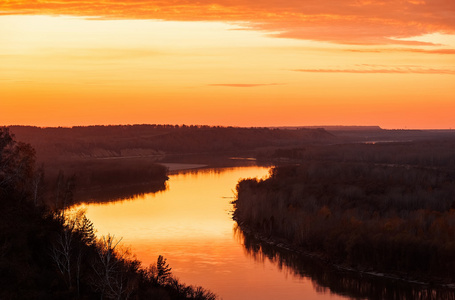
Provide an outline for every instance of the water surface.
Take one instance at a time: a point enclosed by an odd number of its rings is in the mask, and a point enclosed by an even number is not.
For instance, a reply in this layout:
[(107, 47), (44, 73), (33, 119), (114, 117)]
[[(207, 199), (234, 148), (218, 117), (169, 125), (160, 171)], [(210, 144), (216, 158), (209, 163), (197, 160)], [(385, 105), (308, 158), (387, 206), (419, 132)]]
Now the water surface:
[(232, 203), (236, 184), (240, 178), (261, 177), (268, 175), (268, 168), (258, 167), (237, 167), (224, 169), (200, 170), (171, 175), (166, 190), (120, 201), (101, 204), (94, 203), (85, 205), (87, 217), (92, 220), (99, 236), (110, 234), (123, 238), (123, 243), (131, 248), (138, 258), (146, 266), (156, 261), (158, 254), (166, 257), (175, 276), (187, 285), (200, 285), (214, 292), (224, 300), (245, 299), (342, 299), (343, 297), (331, 293), (329, 289), (321, 287), (308, 277), (299, 275), (284, 265), (272, 260), (252, 254), (243, 244), (244, 240), (234, 229), (236, 224), (231, 217)]

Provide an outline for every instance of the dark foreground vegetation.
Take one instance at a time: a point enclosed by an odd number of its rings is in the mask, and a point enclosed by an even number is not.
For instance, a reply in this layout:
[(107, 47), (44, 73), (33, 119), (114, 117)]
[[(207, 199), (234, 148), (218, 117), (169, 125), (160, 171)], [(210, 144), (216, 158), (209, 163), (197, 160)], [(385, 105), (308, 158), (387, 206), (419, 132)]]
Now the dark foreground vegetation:
[(383, 272), (410, 279), (415, 278), (428, 282), (455, 283), (455, 139), (445, 139), (437, 141), (365, 145), (357, 144), (279, 150), (270, 155), (296, 164), (276, 167), (272, 170), (269, 178), (264, 180), (246, 179), (238, 183), (234, 217), (242, 227), (250, 229), (267, 237), (283, 241), (294, 248), (314, 253), (331, 263), (363, 271)]
[[(162, 256), (158, 256), (157, 262), (148, 268), (143, 268), (140, 263), (128, 250), (122, 247), (119, 240), (112, 236), (96, 239), (93, 225), (80, 211), (70, 214), (58, 208), (51, 209), (41, 204), (47, 201), (37, 201), (44, 196), (41, 190), (43, 174), (35, 165), (34, 149), (29, 145), (15, 141), (6, 128), (0, 128), (0, 299), (216, 299), (215, 295), (203, 288), (184, 285), (171, 275), (171, 269)], [(71, 200), (71, 180), (62, 179), (61, 185), (65, 187), (52, 197)]]

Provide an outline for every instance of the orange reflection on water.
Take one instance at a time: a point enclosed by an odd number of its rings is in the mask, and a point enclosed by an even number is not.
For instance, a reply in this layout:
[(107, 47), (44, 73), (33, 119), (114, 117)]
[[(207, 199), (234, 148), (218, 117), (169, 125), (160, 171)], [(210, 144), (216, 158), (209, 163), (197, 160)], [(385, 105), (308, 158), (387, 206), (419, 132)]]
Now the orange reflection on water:
[(307, 299), (320, 299), (338, 297), (334, 295), (316, 292), (310, 279), (293, 277), (286, 269), (282, 270), (275, 264), (267, 260), (259, 261), (252, 258), (233, 234), (234, 223), (230, 213), (236, 184), (240, 178), (268, 176), (268, 168), (256, 167), (242, 167), (240, 168), (202, 171), (171, 175), (168, 183), (170, 187), (165, 191), (119, 202), (81, 205), (87, 209), (86, 215), (94, 224), (99, 236), (110, 233), (118, 238), (123, 237), (123, 243), (127, 246), (131, 246), (132, 251), (145, 266), (155, 262), (159, 254), (167, 258), (174, 275), (186, 284), (200, 285), (213, 291), (224, 299), (301, 299), (302, 295)]
[(87, 215), (96, 225), (99, 235), (105, 235), (109, 233), (124, 237), (125, 241), (162, 240), (177, 240), (186, 239), (195, 240), (218, 237), (232, 237), (232, 221), (229, 213), (232, 208), (230, 203), (233, 199), (235, 186), (238, 180), (245, 175), (249, 177), (264, 176), (268, 174), (268, 168), (242, 168), (234, 170), (226, 170), (222, 172), (209, 171), (170, 175), (168, 190), (154, 194), (147, 194), (130, 200), (105, 204), (96, 204), (84, 205), (87, 209)]

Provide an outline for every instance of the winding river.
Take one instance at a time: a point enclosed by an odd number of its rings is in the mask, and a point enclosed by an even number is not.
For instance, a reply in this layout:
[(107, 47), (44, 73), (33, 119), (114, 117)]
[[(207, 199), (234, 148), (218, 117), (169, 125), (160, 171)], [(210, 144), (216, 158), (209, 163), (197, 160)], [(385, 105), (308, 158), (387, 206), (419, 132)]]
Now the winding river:
[(122, 239), (122, 243), (130, 248), (137, 257), (146, 266), (156, 261), (158, 255), (163, 255), (171, 266), (173, 274), (187, 285), (199, 285), (211, 290), (225, 300), (260, 299), (345, 299), (349, 296), (367, 298), (373, 293), (380, 297), (383, 291), (393, 292), (397, 299), (406, 299), (414, 290), (407, 288), (397, 291), (394, 283), (387, 282), (378, 286), (363, 278), (344, 277), (343, 274), (314, 263), (309, 259), (298, 258), (291, 252), (278, 253), (276, 249), (258, 244), (244, 235), (231, 218), (232, 204), (236, 184), (240, 178), (259, 177), (267, 176), (268, 168), (254, 166), (217, 169), (204, 169), (182, 172), (170, 176), (166, 190), (102, 204), (84, 204), (79, 207), (86, 209), (86, 214), (94, 224), (98, 236), (110, 234)]

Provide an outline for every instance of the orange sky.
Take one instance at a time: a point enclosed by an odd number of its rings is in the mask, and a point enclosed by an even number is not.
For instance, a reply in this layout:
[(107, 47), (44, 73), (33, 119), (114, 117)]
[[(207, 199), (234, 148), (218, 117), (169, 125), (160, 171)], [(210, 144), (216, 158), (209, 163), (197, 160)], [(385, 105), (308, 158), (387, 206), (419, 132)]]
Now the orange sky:
[(455, 1), (451, 0), (317, 0), (242, 0), (186, 1), (182, 0), (142, 1), (13, 1), (0, 1), (0, 125), (23, 124), (46, 126), (153, 123), (258, 126), (304, 125), (379, 125), (385, 128), (455, 128)]

